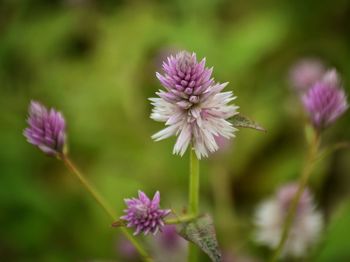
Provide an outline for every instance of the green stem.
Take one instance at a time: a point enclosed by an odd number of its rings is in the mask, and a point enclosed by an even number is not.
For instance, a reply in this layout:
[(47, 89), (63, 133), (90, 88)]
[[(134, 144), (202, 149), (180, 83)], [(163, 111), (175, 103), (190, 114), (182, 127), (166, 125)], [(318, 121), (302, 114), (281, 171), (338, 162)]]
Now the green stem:
[(173, 224), (177, 224), (189, 222), (195, 219), (197, 216), (190, 214), (189, 215), (185, 215), (180, 217), (167, 219), (165, 220), (165, 224), (169, 224), (169, 225)]
[[(118, 217), (116, 213), (106, 202), (103, 198), (98, 192), (88, 181), (84, 176), (77, 168), (69, 158), (68, 156), (64, 155), (61, 158), (62, 160), (66, 166), (71, 172), (71, 173), (75, 175), (82, 185), (92, 196), (96, 201), (111, 218), (114, 222)], [(144, 262), (153, 262), (153, 260), (148, 254), (138, 241), (130, 234), (126, 228), (121, 228), (122, 232), (125, 236), (132, 244), (142, 257)]]
[[(189, 213), (195, 216), (198, 216), (199, 210), (199, 161), (196, 155), (194, 150), (192, 149), (190, 153), (190, 171), (189, 192)], [(198, 261), (198, 251), (197, 247), (193, 244), (189, 242), (188, 261), (189, 262), (194, 262)]]
[(270, 260), (270, 262), (274, 262), (278, 260), (286, 242), (295, 217), (298, 204), (303, 193), (307, 185), (308, 181), (313, 169), (314, 163), (317, 158), (317, 154), (320, 142), (320, 135), (316, 132), (313, 140), (310, 144), (305, 164), (300, 178), (299, 183), (298, 189), (292, 201), (286, 217), (285, 222), (280, 240), (278, 245), (273, 255)]

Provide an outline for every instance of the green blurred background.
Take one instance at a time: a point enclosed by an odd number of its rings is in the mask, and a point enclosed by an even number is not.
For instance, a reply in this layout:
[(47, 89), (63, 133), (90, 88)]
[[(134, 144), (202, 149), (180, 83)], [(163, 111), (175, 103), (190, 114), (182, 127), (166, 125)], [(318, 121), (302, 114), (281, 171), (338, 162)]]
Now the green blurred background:
[[(28, 104), (32, 98), (63, 111), (68, 125), (70, 155), (118, 212), (123, 210), (123, 198), (134, 196), (139, 188), (151, 195), (157, 190), (161, 190), (163, 207), (171, 207), (180, 211), (187, 205), (188, 155), (183, 158), (171, 155), (174, 139), (155, 143), (149, 137), (164, 126), (149, 119), (151, 107), (147, 98), (152, 97), (160, 85), (155, 76), (165, 55), (183, 49), (196, 52), (199, 58), (206, 57), (208, 66), (214, 66), (214, 75), (218, 82), (230, 82), (227, 90), (234, 91), (241, 112), (263, 125), (269, 132), (259, 133), (248, 129), (239, 131), (228, 152), (216, 155), (201, 162), (201, 209), (214, 214), (220, 244), (225, 251), (237, 254), (248, 254), (263, 261), (269, 251), (254, 245), (252, 238), (252, 215), (257, 204), (274, 192), (277, 186), (297, 178), (303, 162), (305, 147), (303, 114), (296, 95), (288, 84), (288, 71), (294, 62), (306, 56), (318, 57), (328, 65), (338, 69), (343, 79), (345, 89), (350, 93), (350, 3), (346, 0), (280, 0), (252, 1), (206, 0), (188, 1), (184, 0), (164, 1), (60, 0), (1, 0), (0, 5), (0, 212), (0, 261), (123, 261), (117, 250), (119, 229), (111, 229), (109, 219), (59, 161), (47, 157), (26, 142), (22, 134), (24, 128)], [(311, 183), (319, 208), (324, 212), (327, 225), (319, 243), (305, 261), (350, 261), (350, 150), (340, 150), (318, 164)], [(350, 114), (348, 113), (323, 135), (324, 145), (350, 140)]]

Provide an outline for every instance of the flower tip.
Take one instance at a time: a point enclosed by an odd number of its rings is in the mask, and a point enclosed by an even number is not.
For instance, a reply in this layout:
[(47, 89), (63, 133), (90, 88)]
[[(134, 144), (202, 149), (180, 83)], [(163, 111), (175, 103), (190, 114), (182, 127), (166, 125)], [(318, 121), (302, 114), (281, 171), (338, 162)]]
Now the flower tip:
[(147, 196), (143, 191), (139, 190), (138, 193), (139, 199), (144, 202), (149, 202), (150, 200)]
[(162, 77), (162, 75), (158, 72), (156, 72), (156, 76), (160, 81)]
[(42, 103), (41, 103), (36, 100), (32, 99), (33, 100), (30, 100), (29, 106), (34, 106), (38, 105), (42, 106)]
[[(223, 87), (226, 87), (229, 83), (230, 82), (225, 82), (221, 84)], [(233, 94), (233, 93), (231, 90), (230, 92)], [(237, 97), (232, 97), (234, 99)]]
[(46, 111), (47, 110), (40, 102), (33, 100), (31, 100), (29, 104), (28, 111), (29, 111), (29, 115), (34, 114), (38, 114), (42, 112), (42, 111)]
[(331, 86), (335, 87), (339, 85), (341, 81), (338, 73), (336, 69), (335, 68), (331, 68), (333, 69), (327, 70), (322, 79), (322, 83), (323, 82), (330, 85)]
[(157, 192), (154, 194), (153, 200), (152, 198), (152, 203), (157, 206), (159, 205), (160, 199), (160, 195), (159, 191), (155, 191)]

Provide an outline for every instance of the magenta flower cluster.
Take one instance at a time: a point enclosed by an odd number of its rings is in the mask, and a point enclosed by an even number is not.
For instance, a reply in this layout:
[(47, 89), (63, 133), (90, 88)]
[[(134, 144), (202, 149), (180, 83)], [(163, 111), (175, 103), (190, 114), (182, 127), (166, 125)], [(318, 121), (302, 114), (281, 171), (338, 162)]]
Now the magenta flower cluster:
[(36, 146), (40, 149), (46, 154), (52, 156), (58, 156), (64, 153), (65, 143), (66, 143), (65, 122), (63, 115), (59, 112), (52, 108), (49, 110), (44, 106), (38, 102), (32, 101), (29, 107), (29, 116), (27, 120), (29, 127), (24, 130), (24, 136), (26, 137), (28, 142)]
[(123, 211), (127, 214), (121, 217), (121, 219), (127, 221), (127, 227), (131, 227), (136, 229), (133, 235), (137, 235), (142, 232), (146, 235), (149, 233), (156, 234), (164, 225), (164, 218), (172, 211), (169, 209), (161, 210), (159, 206), (160, 200), (160, 193), (157, 191), (151, 201), (144, 192), (140, 191), (138, 193), (138, 198), (126, 199), (124, 200), (128, 208)]
[(165, 74), (164, 76), (157, 72), (156, 75), (162, 84), (166, 88), (166, 92), (156, 92), (160, 97), (171, 103), (175, 103), (183, 109), (187, 109), (200, 101), (201, 96), (214, 82), (213, 78), (211, 78), (212, 68), (209, 69), (205, 67), (205, 58), (199, 64), (194, 53), (191, 54), (187, 52), (181, 52), (175, 57), (171, 56), (163, 63), (163, 67)]
[(178, 136), (173, 151), (174, 154), (183, 155), (191, 144), (198, 158), (207, 157), (209, 152), (211, 153), (217, 151), (219, 147), (214, 137), (221, 136), (228, 139), (234, 136), (236, 130), (228, 120), (231, 117), (238, 113), (237, 111), (238, 107), (229, 103), (235, 99), (232, 92), (220, 92), (225, 88), (228, 83), (216, 83), (212, 77), (212, 68), (207, 68), (205, 64), (206, 60), (197, 61), (196, 54), (183, 51), (174, 56), (170, 56), (163, 64), (163, 74), (157, 73), (156, 75), (165, 89), (156, 93), (159, 97), (150, 99), (154, 107), (152, 111), (151, 118), (156, 121), (165, 122), (166, 127), (151, 137), (157, 141), (165, 139), (172, 136)]
[(321, 80), (317, 82), (303, 95), (302, 99), (304, 106), (310, 117), (310, 119), (316, 129), (321, 130), (325, 128), (331, 124), (336, 120), (348, 109), (348, 105), (345, 93), (340, 84), (339, 78), (335, 70), (331, 70), (326, 73)]

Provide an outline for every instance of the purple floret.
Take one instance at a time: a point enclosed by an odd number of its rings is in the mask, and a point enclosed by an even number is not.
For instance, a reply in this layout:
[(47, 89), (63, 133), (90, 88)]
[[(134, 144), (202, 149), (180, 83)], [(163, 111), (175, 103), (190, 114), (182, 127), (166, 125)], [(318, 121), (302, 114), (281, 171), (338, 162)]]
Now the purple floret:
[(29, 107), (29, 116), (27, 122), (29, 126), (24, 131), (24, 135), (27, 139), (28, 142), (36, 146), (42, 150), (46, 154), (52, 156), (58, 156), (64, 153), (64, 149), (66, 141), (65, 126), (65, 120), (61, 113), (52, 108), (49, 110), (44, 106), (38, 102), (32, 101)]
[(123, 211), (127, 214), (120, 218), (127, 221), (127, 227), (132, 227), (136, 229), (134, 236), (142, 232), (146, 235), (149, 233), (156, 234), (164, 225), (164, 218), (172, 211), (168, 209), (163, 210), (159, 208), (160, 197), (160, 193), (157, 191), (151, 201), (144, 192), (140, 191), (138, 193), (138, 198), (126, 199), (125, 198), (125, 202), (128, 208)]
[(347, 110), (348, 106), (345, 93), (343, 89), (340, 86), (338, 77), (335, 71), (329, 71), (324, 77), (321, 81), (317, 82), (302, 98), (304, 106), (309, 115), (311, 121), (317, 130), (321, 130), (325, 128), (334, 122)]
[(209, 69), (205, 67), (205, 59), (198, 63), (197, 61), (196, 54), (183, 51), (174, 56), (170, 56), (163, 64), (164, 75), (157, 73), (156, 74), (162, 85), (166, 88), (167, 92), (158, 92), (157, 94), (168, 102), (175, 103), (182, 108), (186, 109), (199, 102), (202, 94), (209, 89), (209, 88), (214, 82), (213, 78), (211, 78), (212, 68)]

